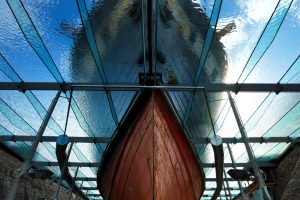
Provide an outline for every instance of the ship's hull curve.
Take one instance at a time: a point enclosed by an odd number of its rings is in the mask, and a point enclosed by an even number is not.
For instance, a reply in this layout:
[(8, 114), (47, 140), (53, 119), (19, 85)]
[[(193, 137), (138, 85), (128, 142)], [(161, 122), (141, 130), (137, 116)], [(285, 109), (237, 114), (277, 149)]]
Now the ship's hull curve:
[(165, 200), (172, 199), (198, 199), (202, 196), (204, 188), (204, 177), (202, 169), (192, 148), (180, 126), (177, 122), (161, 91), (144, 91), (137, 102), (107, 150), (98, 172), (98, 187), (103, 198), (111, 200), (118, 199), (161, 199)]

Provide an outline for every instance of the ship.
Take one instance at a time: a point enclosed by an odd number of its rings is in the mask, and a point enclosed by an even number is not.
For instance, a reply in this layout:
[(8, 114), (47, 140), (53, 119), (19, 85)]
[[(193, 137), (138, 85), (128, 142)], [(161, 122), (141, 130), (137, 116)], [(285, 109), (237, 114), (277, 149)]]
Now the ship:
[[(88, 14), (105, 73), (100, 75), (105, 81), (99, 79), (99, 69), (96, 65), (90, 52), (84, 29), (76, 31), (72, 59), (71, 75), (75, 80), (84, 82), (88, 76), (88, 81), (102, 84), (119, 83), (139, 83), (143, 85), (166, 84), (175, 85), (188, 83), (193, 84), (198, 65), (201, 52), (209, 26), (209, 18), (204, 10), (191, 1), (179, 0), (163, 0), (159, 1), (143, 0), (106, 0), (97, 2)], [(164, 91), (150, 89), (134, 94), (115, 93), (112, 99), (123, 104), (116, 103), (116, 111), (124, 109), (117, 106), (127, 107), (134, 101), (132, 109), (124, 111), (127, 115), (119, 118), (122, 123), (113, 134), (111, 143), (106, 146), (97, 175), (97, 186), (102, 197), (108, 199), (198, 199), (202, 196), (205, 186), (204, 175), (201, 163), (189, 139), (205, 135), (209, 119), (206, 109), (199, 109), (199, 102), (202, 103), (201, 93), (197, 93), (195, 100), (190, 109), (194, 111), (189, 114), (195, 121), (203, 123), (187, 124), (192, 131), (187, 133), (178, 120), (187, 112), (189, 93), (185, 92), (173, 92), (173, 95), (169, 95)], [(205, 83), (222, 81), (226, 77), (227, 67), (226, 53), (220, 39), (235, 28), (234, 24), (230, 24), (223, 29), (217, 31), (211, 45), (211, 49), (206, 62), (209, 67), (204, 67), (199, 81)], [(98, 113), (102, 104), (99, 104), (105, 96), (99, 92), (81, 92), (76, 94), (79, 107), (84, 107), (86, 112), (94, 118), (87, 118), (87, 122), (96, 128), (106, 121), (110, 113)], [(160, 80), (152, 83), (140, 81), (140, 73), (151, 79), (160, 73)], [(217, 104), (212, 110), (212, 115), (216, 116)], [(182, 107), (182, 112), (176, 114), (174, 110), (180, 111), (176, 104)], [(175, 106), (171, 105), (169, 101), (175, 101)]]
[(97, 182), (98, 188), (103, 198), (108, 200), (121, 199), (158, 199), (170, 200), (179, 199), (199, 199), (203, 193), (205, 184), (204, 179), (204, 173), (197, 157), (183, 130), (177, 121), (171, 108), (168, 103), (163, 91), (155, 90), (144, 90), (139, 96), (125, 120), (107, 150), (97, 175)]

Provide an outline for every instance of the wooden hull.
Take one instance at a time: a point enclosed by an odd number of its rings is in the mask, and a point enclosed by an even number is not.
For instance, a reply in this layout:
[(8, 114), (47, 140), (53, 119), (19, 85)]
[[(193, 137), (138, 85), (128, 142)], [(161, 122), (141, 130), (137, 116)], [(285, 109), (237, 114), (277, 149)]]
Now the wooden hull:
[(119, 199), (150, 199), (161, 199), (165, 200), (184, 199), (199, 199), (202, 195), (204, 188), (204, 179), (203, 172), (192, 149), (181, 128), (177, 122), (169, 106), (160, 91), (144, 91), (144, 92), (125, 121), (120, 130), (109, 147), (103, 160), (98, 172), (98, 187), (103, 198), (112, 200)]

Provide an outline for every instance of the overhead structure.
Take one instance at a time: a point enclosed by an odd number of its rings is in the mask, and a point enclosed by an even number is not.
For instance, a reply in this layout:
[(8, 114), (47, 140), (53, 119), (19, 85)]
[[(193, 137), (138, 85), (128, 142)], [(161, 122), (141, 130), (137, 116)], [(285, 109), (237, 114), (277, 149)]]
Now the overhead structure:
[[(61, 176), (63, 186), (76, 193), (91, 199), (101, 197), (97, 184), (98, 169), (105, 168), (105, 161), (123, 126), (143, 91), (150, 90), (156, 94), (161, 92), (171, 109), (173, 120), (177, 122), (185, 137), (184, 141), (190, 146), (196, 160), (203, 171), (203, 182), (196, 195), (203, 194), (202, 200), (212, 198), (217, 186), (213, 148), (210, 143), (210, 139), (214, 134), (222, 137), (224, 160), (224, 170), (253, 168), (260, 186), (266, 193), (273, 188), (265, 188), (259, 172), (261, 168), (268, 169), (276, 167), (281, 157), (292, 144), (299, 142), (300, 130), (300, 41), (299, 0), (250, 1), (245, 2), (216, 0), (212, 1), (156, 0), (102, 0), (50, 1), (8, 0), (0, 2), (0, 140), (2, 147), (10, 150), (25, 160), (7, 197), (12, 200), (20, 187), (20, 181), (33, 166), (37, 170), (45, 170), (53, 173), (51, 180), (58, 182)], [(57, 160), (55, 143), (58, 136), (68, 134), (69, 142), (73, 144), (69, 157), (65, 163), (71, 182), (67, 183), (65, 177), (61, 175), (61, 161)], [(221, 186), (219, 199), (233, 198), (239, 195), (247, 182), (233, 180), (227, 176)], [(64, 127), (67, 120), (68, 130)], [(130, 160), (123, 160), (125, 164)]]

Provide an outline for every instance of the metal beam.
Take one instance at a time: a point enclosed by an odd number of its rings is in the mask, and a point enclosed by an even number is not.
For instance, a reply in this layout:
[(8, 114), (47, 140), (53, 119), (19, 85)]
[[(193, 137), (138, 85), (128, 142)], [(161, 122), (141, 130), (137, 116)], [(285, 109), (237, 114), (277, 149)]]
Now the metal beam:
[(99, 194), (86, 194), (86, 196), (95, 197), (101, 197), (101, 195)]
[(75, 173), (74, 178), (72, 184), (72, 186), (70, 187), (68, 199), (69, 200), (73, 199), (72, 198), (73, 190), (75, 186), (76, 188), (75, 181), (74, 179), (76, 179), (79, 169), (79, 167), (77, 167)]
[(259, 167), (260, 167), (256, 161), (256, 158), (251, 145), (250, 144), (247, 133), (244, 126), (238, 111), (238, 109), (235, 102), (230, 93), (231, 92), (228, 92), (228, 96), (230, 104), (236, 120), (237, 124), (239, 128), (240, 133), (243, 139), (244, 143), (250, 162), (251, 165), (258, 182), (259, 187), (262, 191), (263, 193), (264, 199), (268, 200), (272, 200), (271, 199), (270, 195), (267, 189)]
[[(111, 141), (111, 137), (69, 137), (69, 141), (73, 143), (110, 143)], [(26, 142), (30, 142), (35, 140), (35, 136), (19, 135), (1, 135), (0, 138), (0, 142), (11, 141), (15, 142), (19, 141)], [(56, 142), (57, 138), (57, 136), (42, 136), (40, 143), (41, 142)]]
[[(69, 162), (68, 165), (70, 167), (98, 167), (100, 166), (100, 162)], [(37, 167), (54, 166), (58, 166), (58, 162), (51, 162), (39, 161), (35, 161), (31, 163)], [(267, 162), (262, 162), (257, 164), (261, 167), (276, 167), (277, 165), (273, 163)], [(203, 163), (200, 165), (204, 168), (214, 168), (216, 164), (212, 163)], [(250, 164), (248, 163), (235, 163), (236, 165), (236, 167), (250, 167)], [(224, 163), (224, 167), (232, 167), (232, 163)]]
[(79, 189), (84, 190), (98, 190), (98, 188), (96, 187), (82, 187)]
[(193, 86), (185, 84), (179, 84), (175, 86), (166, 85), (154, 86), (146, 86), (137, 84), (127, 83), (118, 83), (110, 85), (100, 85), (96, 83), (64, 83), (60, 84), (55, 82), (40, 82), (42, 83), (34, 82), (15, 83), (13, 82), (0, 82), (0, 90), (17, 90), (21, 91), (28, 90), (62, 90), (71, 91), (71, 87), (75, 91), (137, 91), (143, 89), (160, 89), (170, 91), (201, 91), (205, 88), (207, 92), (220, 92), (224, 91), (241, 92), (277, 92), (275, 93), (284, 92), (300, 92), (300, 84), (279, 84), (273, 83), (269, 84), (263, 83), (245, 83), (241, 84), (209, 83), (205, 84), (201, 84), (197, 86)]
[[(76, 196), (75, 200), (77, 200), (79, 196), (79, 190), (76, 195)], [(80, 189), (82, 186), (84, 181), (82, 181), (80, 185)]]
[[(205, 194), (201, 197), (212, 197), (212, 195), (209, 195)], [(226, 197), (226, 195), (224, 194), (220, 194), (219, 197)], [(235, 196), (234, 194), (233, 196)]]
[[(53, 193), (52, 200), (57, 200), (58, 198), (58, 193), (59, 195), (61, 185), (64, 178), (65, 177), (63, 177), (67, 169), (67, 166), (68, 162), (71, 152), (72, 148), (74, 143), (71, 143), (68, 151), (66, 159), (63, 164), (63, 166), (61, 170), (61, 175), (60, 173), (59, 179), (57, 183), (57, 186), (55, 192)], [(77, 168), (78, 170), (78, 167)]]
[[(77, 176), (76, 181), (97, 181), (97, 177), (78, 177)], [(216, 180), (216, 178), (205, 178), (205, 181), (208, 182), (215, 182)], [(232, 182), (236, 180), (230, 179), (232, 178), (223, 179), (226, 181)], [(251, 179), (250, 181), (252, 181)]]
[[(300, 138), (290, 137), (250, 137), (248, 138), (250, 143), (287, 143), (294, 142)], [(223, 143), (231, 144), (242, 143), (243, 143), (243, 139), (240, 137), (229, 137), (225, 138), (222, 138)], [(190, 141), (194, 144), (209, 144), (209, 138), (192, 138)]]
[(53, 99), (46, 115), (43, 120), (35, 137), (33, 138), (31, 147), (26, 159), (23, 163), (18, 174), (15, 178), (13, 182), (12, 187), (7, 199), (10, 200), (14, 200), (16, 196), (19, 187), (21, 183), (21, 179), (28, 171), (32, 166), (32, 160), (43, 135), (48, 123), (55, 108), (61, 93), (60, 89), (56, 94), (56, 95)]
[[(205, 178), (205, 182), (216, 182), (216, 178)], [(224, 182), (225, 181), (231, 182), (236, 181), (230, 178), (223, 178)], [(251, 179), (250, 181), (252, 181)]]
[[(233, 168), (236, 169), (235, 159), (234, 158), (231, 148), (229, 144), (227, 144), (227, 146), (231, 160)], [(239, 179), (238, 182), (239, 189), (242, 195), (242, 199), (245, 200), (247, 200), (246, 196), (242, 187), (241, 181)]]
[(76, 181), (97, 181), (97, 178), (95, 177), (78, 177), (77, 176)]
[[(291, 137), (252, 137), (248, 138), (250, 143), (286, 143), (295, 142), (300, 139), (299, 138)], [(69, 141), (75, 143), (110, 143), (112, 138), (110, 137), (69, 137)], [(15, 142), (19, 141), (26, 142), (31, 142), (35, 140), (36, 136), (20, 135), (1, 135), (0, 138), (0, 142), (4, 142), (11, 141)], [(231, 138), (227, 137), (229, 138), (222, 138), (223, 143), (231, 144), (242, 143), (244, 143), (243, 142), (242, 138), (233, 137)], [(190, 139), (191, 143), (196, 144), (209, 144), (209, 138), (203, 138), (192, 138)], [(57, 136), (42, 136), (40, 142), (56, 142)]]
[[(84, 190), (90, 190), (88, 191), (97, 190), (99, 189), (96, 187), (82, 187), (79, 189)], [(237, 187), (230, 187), (225, 189), (232, 191), (237, 190), (237, 191), (241, 190)], [(205, 191), (213, 191), (217, 188), (206, 188)]]
[(223, 171), (225, 179), (224, 184), (225, 189), (224, 187), (225, 194), (227, 191), (228, 193), (229, 199), (232, 200), (232, 196), (231, 192), (229, 188), (229, 184), (227, 180), (226, 182), (227, 178), (227, 171), (226, 173), (225, 169), (224, 167)]
[[(237, 187), (238, 188), (234, 187), (230, 187), (225, 189), (232, 191), (236, 190), (239, 191), (239, 188)], [(217, 188), (214, 187), (212, 188), (205, 188), (205, 191), (213, 191)]]

